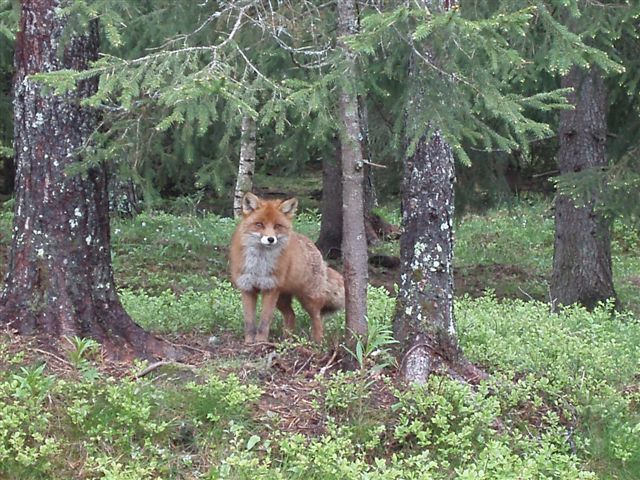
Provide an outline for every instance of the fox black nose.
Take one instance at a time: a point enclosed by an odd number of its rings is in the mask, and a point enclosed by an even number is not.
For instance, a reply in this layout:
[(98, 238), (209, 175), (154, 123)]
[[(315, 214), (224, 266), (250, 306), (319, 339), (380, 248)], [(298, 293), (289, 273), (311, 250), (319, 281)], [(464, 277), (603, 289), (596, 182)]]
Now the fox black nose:
[(271, 236), (267, 238), (268, 243), (272, 244), (273, 243), (275, 242), (275, 237), (271, 237)]

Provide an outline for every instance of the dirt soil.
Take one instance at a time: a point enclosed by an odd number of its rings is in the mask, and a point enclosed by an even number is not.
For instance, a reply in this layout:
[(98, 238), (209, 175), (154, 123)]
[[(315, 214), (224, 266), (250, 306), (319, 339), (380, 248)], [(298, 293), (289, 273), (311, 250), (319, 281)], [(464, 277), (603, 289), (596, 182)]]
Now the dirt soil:
[[(152, 378), (160, 384), (165, 383), (173, 385), (201, 379), (210, 367), (217, 373), (223, 376), (233, 373), (243, 381), (258, 385), (263, 393), (256, 407), (255, 418), (275, 429), (312, 435), (325, 433), (327, 416), (322, 406), (324, 387), (323, 380), (341, 368), (341, 358), (337, 351), (322, 351), (313, 347), (296, 344), (281, 344), (265, 343), (247, 346), (233, 336), (211, 337), (200, 335), (177, 335), (164, 337), (174, 345), (186, 349), (190, 354), (180, 362), (160, 361), (138, 368), (129, 363), (114, 362), (99, 353), (88, 360), (104, 374), (119, 378)], [(46, 372), (66, 379), (78, 379), (80, 374), (69, 359), (69, 350), (73, 347), (65, 342), (53, 342), (45, 338), (19, 336), (7, 329), (0, 333), (0, 345), (6, 353), (0, 357), (0, 369), (12, 368), (6, 359), (21, 358), (19, 363), (25, 365), (46, 364)], [(391, 391), (391, 385), (398, 385), (400, 381), (393, 370), (386, 373), (387, 383), (381, 374), (367, 378), (373, 383), (368, 407), (375, 411), (386, 411), (397, 401)]]
[[(534, 283), (543, 285), (546, 281), (545, 277), (531, 273), (516, 265), (501, 264), (463, 266), (456, 268), (454, 274), (455, 292), (458, 297), (467, 294), (473, 297), (482, 296), (488, 288), (495, 290), (496, 296), (500, 298), (517, 298), (530, 299), (528, 294), (523, 290), (517, 290), (518, 286), (525, 286)], [(375, 286), (383, 286), (390, 294), (394, 294), (394, 285), (399, 283), (399, 268), (392, 268), (370, 265), (369, 270), (369, 282)]]

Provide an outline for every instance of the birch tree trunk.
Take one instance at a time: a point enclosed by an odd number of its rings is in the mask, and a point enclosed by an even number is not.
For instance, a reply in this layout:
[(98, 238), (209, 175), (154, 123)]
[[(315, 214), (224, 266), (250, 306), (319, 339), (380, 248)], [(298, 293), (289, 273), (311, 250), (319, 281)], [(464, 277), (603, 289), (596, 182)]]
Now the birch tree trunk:
[[(594, 211), (596, 192), (591, 192), (594, 199), (585, 206), (577, 207), (571, 199), (563, 195), (557, 195), (555, 203), (555, 238), (551, 295), (554, 300), (563, 305), (579, 303), (591, 309), (595, 307), (597, 303), (616, 296), (613, 284), (611, 251), (610, 222)], [(606, 89), (602, 77), (595, 67), (587, 71), (575, 66), (562, 79), (562, 87), (571, 87), (575, 90), (569, 95), (569, 101), (576, 109), (561, 111), (560, 118), (558, 162), (560, 174), (607, 166), (606, 154), (607, 110)]]
[(96, 125), (96, 113), (80, 105), (80, 100), (96, 92), (97, 78), (79, 81), (74, 92), (60, 96), (43, 93), (41, 87), (26, 76), (37, 73), (54, 71), (64, 68), (83, 70), (98, 56), (98, 24), (92, 20), (87, 35), (75, 36), (62, 48), (60, 41), (65, 22), (58, 12), (62, 3), (58, 0), (22, 0), (20, 30), (16, 40), (14, 91), (14, 144), (16, 155), (16, 193), (13, 234), (5, 288), (0, 299), (0, 324), (7, 325), (23, 334), (43, 335), (52, 346), (63, 336), (91, 337), (102, 343), (107, 355), (117, 358), (167, 356), (177, 353), (169, 345), (147, 333), (132, 321), (123, 308), (116, 293), (111, 265), (107, 180), (105, 167), (91, 167), (81, 174), (68, 174), (68, 167), (82, 162), (80, 150), (87, 142)]
[(236, 219), (242, 216), (242, 200), (244, 193), (252, 191), (253, 185), (253, 178), (255, 170), (256, 152), (256, 124), (254, 119), (248, 115), (244, 115), (241, 123), (240, 153), (238, 173), (234, 194), (233, 214)]
[(357, 31), (356, 5), (354, 0), (338, 0), (338, 45), (343, 53), (345, 62), (345, 75), (339, 95), (339, 105), (341, 122), (340, 139), (342, 158), (343, 204), (343, 273), (345, 278), (347, 347), (353, 351), (358, 338), (367, 341), (367, 289), (368, 279), (367, 248), (364, 219), (363, 176), (363, 159), (360, 140), (361, 129), (359, 118), (356, 86), (357, 72), (355, 55), (345, 43), (345, 38)]

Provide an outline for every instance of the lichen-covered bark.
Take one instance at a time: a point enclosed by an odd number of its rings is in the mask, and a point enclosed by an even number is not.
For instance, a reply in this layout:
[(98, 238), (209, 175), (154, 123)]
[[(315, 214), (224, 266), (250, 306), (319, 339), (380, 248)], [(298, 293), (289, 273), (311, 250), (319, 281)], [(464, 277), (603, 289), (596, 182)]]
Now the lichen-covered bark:
[[(610, 223), (594, 210), (594, 200), (585, 206), (577, 208), (571, 199), (563, 195), (557, 195), (555, 203), (555, 239), (551, 293), (554, 300), (565, 306), (576, 302), (592, 309), (598, 302), (617, 297), (613, 286), (610, 238)], [(606, 116), (607, 112), (606, 89), (602, 78), (595, 67), (587, 71), (574, 66), (562, 80), (562, 86), (575, 88), (568, 99), (575, 109), (561, 112), (560, 120), (558, 162), (561, 173), (578, 172), (586, 169), (606, 166)], [(592, 197), (597, 197), (597, 192), (593, 192)]]
[[(453, 246), (454, 184), (455, 177), (453, 152), (436, 125), (423, 124), (425, 108), (422, 93), (426, 87), (421, 83), (421, 68), (427, 68), (412, 53), (409, 64), (410, 94), (406, 108), (407, 145), (411, 144), (414, 138), (419, 138), (412, 153), (405, 157), (403, 169), (402, 200), (402, 231), (400, 243), (401, 276), (394, 325), (394, 334), (399, 343), (401, 372), (406, 381), (423, 384), (433, 371), (440, 371), (467, 381), (475, 381), (485, 375), (463, 358), (458, 346), (454, 318)], [(457, 2), (425, 2), (421, 3), (445, 9), (452, 7)], [(429, 58), (432, 64), (437, 63), (437, 58)], [(427, 56), (433, 57), (426, 47)]]
[(253, 187), (253, 177), (255, 169), (256, 153), (256, 127), (255, 120), (248, 115), (244, 115), (242, 121), (241, 127), (240, 148), (240, 155), (238, 173), (234, 194), (234, 202), (233, 209), (234, 215), (237, 219), (242, 216), (242, 199), (245, 193), (251, 191)]
[(358, 102), (355, 87), (357, 73), (355, 55), (345, 43), (344, 38), (355, 33), (357, 29), (356, 5), (354, 0), (338, 0), (338, 44), (345, 58), (345, 75), (339, 95), (339, 103), (341, 123), (340, 128), (340, 138), (342, 157), (343, 205), (343, 274), (345, 278), (347, 346), (353, 348), (358, 337), (367, 339), (367, 309), (366, 292), (368, 280), (367, 247), (364, 220), (363, 175), (363, 160), (360, 139), (361, 132), (358, 109)]
[(419, 141), (413, 154), (405, 159), (402, 198), (402, 221), (403, 229), (400, 241), (401, 273), (396, 316), (394, 326), (396, 338), (402, 347), (402, 363), (403, 375), (412, 382), (424, 383), (431, 372), (436, 369), (441, 359), (457, 363), (459, 353), (457, 344), (453, 312), (453, 224), (454, 200), (454, 158), (450, 147), (437, 130), (428, 141), (425, 137)]
[(97, 79), (82, 80), (75, 92), (62, 96), (45, 94), (40, 85), (28, 78), (30, 74), (55, 71), (63, 68), (86, 69), (89, 62), (97, 58), (98, 46), (97, 24), (93, 21), (86, 35), (75, 37), (58, 52), (64, 21), (56, 12), (61, 2), (50, 0), (23, 0), (20, 28), (16, 43), (14, 91), (16, 174), (16, 196), (13, 236), (5, 288), (0, 299), (0, 323), (8, 325), (22, 334), (46, 335), (52, 338), (77, 335), (92, 337), (102, 342), (108, 354), (118, 357), (165, 355), (171, 350), (162, 342), (146, 333), (128, 317), (117, 297), (111, 268), (107, 181), (106, 170), (101, 167), (92, 167), (80, 174), (68, 170), (82, 161), (79, 151), (87, 142), (96, 125), (96, 113), (79, 105), (79, 101), (95, 92)]

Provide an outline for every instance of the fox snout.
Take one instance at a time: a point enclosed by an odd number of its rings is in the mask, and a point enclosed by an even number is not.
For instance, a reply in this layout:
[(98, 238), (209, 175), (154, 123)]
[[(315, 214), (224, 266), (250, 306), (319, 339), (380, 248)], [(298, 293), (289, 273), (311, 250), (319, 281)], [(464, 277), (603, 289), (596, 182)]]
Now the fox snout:
[(277, 244), (278, 240), (276, 236), (268, 235), (261, 235), (260, 242), (261, 244), (266, 245), (273, 245)]

